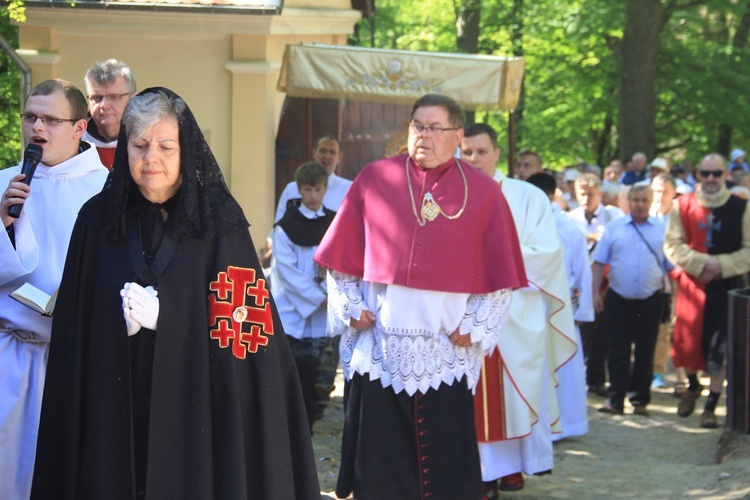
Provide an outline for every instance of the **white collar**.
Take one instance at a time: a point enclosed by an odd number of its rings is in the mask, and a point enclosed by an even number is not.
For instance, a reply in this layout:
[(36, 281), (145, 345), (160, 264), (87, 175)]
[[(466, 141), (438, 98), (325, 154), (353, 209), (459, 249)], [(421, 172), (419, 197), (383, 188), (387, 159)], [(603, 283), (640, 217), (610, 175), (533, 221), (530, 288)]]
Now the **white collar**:
[(300, 213), (308, 219), (313, 219), (325, 216), (325, 212), (322, 207), (317, 211), (313, 211), (304, 205), (305, 204), (300, 203), (299, 209)]

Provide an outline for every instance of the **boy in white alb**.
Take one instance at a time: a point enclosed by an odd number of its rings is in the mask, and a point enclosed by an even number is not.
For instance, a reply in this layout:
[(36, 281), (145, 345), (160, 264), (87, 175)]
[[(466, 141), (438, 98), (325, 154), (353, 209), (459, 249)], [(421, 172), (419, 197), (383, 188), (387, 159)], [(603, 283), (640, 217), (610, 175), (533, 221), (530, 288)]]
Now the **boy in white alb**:
[(327, 294), (325, 286), (325, 270), (321, 269), (313, 262), (313, 256), (325, 232), (336, 214), (322, 205), (326, 190), (327, 172), (322, 165), (312, 162), (301, 164), (294, 176), (300, 197), (289, 200), (284, 215), (275, 225), (273, 233), (273, 255), (271, 263), (271, 289), (298, 368), (306, 409), (311, 430), (318, 413), (319, 398), (316, 393), (316, 383), (322, 360), (333, 346), (326, 333), (327, 303)]

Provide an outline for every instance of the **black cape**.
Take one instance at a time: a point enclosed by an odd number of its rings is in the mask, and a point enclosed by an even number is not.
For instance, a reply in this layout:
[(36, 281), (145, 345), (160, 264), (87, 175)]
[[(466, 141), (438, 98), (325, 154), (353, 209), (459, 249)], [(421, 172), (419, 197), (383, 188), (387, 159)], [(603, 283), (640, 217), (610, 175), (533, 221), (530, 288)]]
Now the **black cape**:
[[(150, 265), (143, 263), (143, 244), (133, 229), (136, 185), (129, 173), (126, 127), (122, 125), (114, 165), (103, 191), (85, 204), (74, 227), (54, 316), (32, 491), (33, 499), (135, 499), (136, 476), (140, 485), (145, 474), (145, 499), (318, 499), (320, 495), (311, 440), (295, 363), (255, 253), (242, 209), (229, 193), (220, 170), (190, 110), (184, 103), (178, 117), (182, 187), (171, 211), (159, 250)], [(127, 335), (120, 294), (124, 282), (157, 283), (160, 308), (156, 332), (144, 329), (133, 337)], [(162, 94), (178, 105), (181, 99), (168, 89), (152, 88), (138, 95)], [(144, 378), (141, 363), (153, 368)], [(142, 432), (144, 421), (148, 429), (147, 443)], [(150, 276), (147, 270), (163, 269)]]
[[(220, 302), (221, 277), (231, 266), (255, 271), (258, 285), (264, 279), (247, 230), (241, 229), (216, 240), (183, 240), (178, 242), (168, 265), (159, 278), (160, 319), (155, 337), (146, 498), (242, 499), (247, 498), (268, 499), (319, 498), (319, 488), (308, 426), (294, 361), (273, 305), (273, 335), (263, 335), (269, 342), (252, 353), (243, 345), (245, 360), (232, 354), (236, 339), (224, 347), (210, 336), (209, 300)], [(79, 223), (74, 230), (54, 316), (53, 331), (43, 403), (32, 499), (134, 499), (131, 390), (128, 340), (119, 292), (124, 283), (135, 279), (126, 241), (114, 242)], [(249, 310), (254, 309), (254, 297), (244, 297)]]

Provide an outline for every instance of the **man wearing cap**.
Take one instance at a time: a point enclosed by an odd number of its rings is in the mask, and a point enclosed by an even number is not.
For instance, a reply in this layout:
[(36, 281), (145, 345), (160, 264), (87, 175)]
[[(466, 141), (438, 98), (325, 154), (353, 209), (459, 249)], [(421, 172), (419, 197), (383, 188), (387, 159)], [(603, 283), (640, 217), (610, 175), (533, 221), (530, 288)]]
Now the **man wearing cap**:
[(696, 176), (700, 182), (699, 189), (694, 193), (680, 196), (673, 206), (668, 223), (664, 246), (665, 256), (679, 268), (673, 274), (678, 284), (676, 307), (676, 319), (673, 336), (673, 362), (676, 367), (685, 367), (689, 385), (678, 406), (678, 416), (690, 417), (703, 389), (697, 377), (698, 371), (706, 371), (710, 377), (709, 393), (700, 422), (701, 427), (718, 428), (715, 410), (722, 391), (725, 374), (724, 360), (726, 355), (728, 303), (728, 291), (742, 286), (742, 276), (750, 270), (750, 212), (747, 201), (732, 195), (726, 187), (727, 166), (724, 158), (718, 154), (711, 154), (703, 158), (696, 171)]
[(650, 163), (649, 168), (649, 178), (643, 184), (650, 185), (652, 181), (657, 175), (662, 174), (669, 172), (670, 168), (669, 161), (665, 158), (661, 157), (657, 157)]
[(746, 153), (744, 150), (737, 148), (730, 153), (730, 159), (731, 163), (729, 166), (730, 173), (734, 168), (738, 167), (742, 168), (743, 172), (746, 173), (750, 172), (750, 169), (745, 161)]
[(565, 169), (562, 173), (563, 179), (566, 189), (563, 190), (562, 199), (567, 206), (567, 210), (573, 210), (581, 206), (576, 197), (575, 188), (575, 181), (581, 175), (576, 168), (571, 167)]

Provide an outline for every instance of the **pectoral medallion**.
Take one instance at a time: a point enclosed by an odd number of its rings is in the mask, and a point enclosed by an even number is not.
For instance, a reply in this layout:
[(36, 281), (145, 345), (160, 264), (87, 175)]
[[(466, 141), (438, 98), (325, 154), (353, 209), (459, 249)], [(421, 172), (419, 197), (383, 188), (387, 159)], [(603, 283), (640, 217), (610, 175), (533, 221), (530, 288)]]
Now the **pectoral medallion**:
[(421, 215), (424, 221), (434, 221), (440, 213), (440, 208), (434, 199), (430, 191), (428, 191), (424, 196), (421, 209)]

